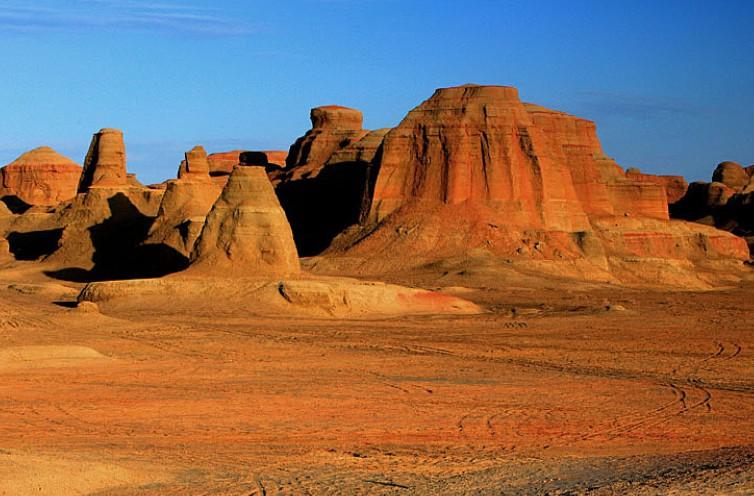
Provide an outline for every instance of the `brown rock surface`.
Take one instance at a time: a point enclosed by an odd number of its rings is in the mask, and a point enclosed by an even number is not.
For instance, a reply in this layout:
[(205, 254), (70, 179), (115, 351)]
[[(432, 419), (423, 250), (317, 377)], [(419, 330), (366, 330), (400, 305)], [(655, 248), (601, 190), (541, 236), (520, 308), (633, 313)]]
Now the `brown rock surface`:
[(204, 224), (208, 213), (221, 193), (221, 188), (211, 180), (206, 153), (202, 147), (196, 147), (187, 153), (182, 165), (185, 172), (179, 175), (180, 179), (168, 181), (156, 218), (149, 231), (146, 244), (164, 245), (175, 250), (185, 257), (189, 257)]
[(671, 206), (671, 213), (673, 217), (718, 227), (744, 238), (748, 244), (750, 251), (754, 255), (754, 188), (750, 174), (752, 168), (744, 168), (733, 162), (723, 162), (718, 165), (713, 174), (711, 183), (699, 182), (692, 183), (683, 197), (676, 203)]
[(290, 172), (296, 176), (309, 175), (316, 175), (321, 167), (326, 164), (335, 152), (364, 137), (367, 133), (362, 127), (363, 117), (360, 111), (344, 107), (334, 105), (312, 108), (310, 116), (313, 128), (291, 146), (286, 163), (288, 169), (296, 168), (296, 172)]
[(289, 224), (263, 167), (239, 166), (234, 168), (220, 196), (211, 209), (192, 253), (190, 272), (223, 277), (244, 275), (265, 278), (290, 275), (299, 272), (299, 261)]
[[(240, 155), (249, 150), (233, 150), (235, 151), (213, 153), (208, 156), (210, 175), (220, 175), (224, 174), (229, 175), (232, 171), (234, 167), (240, 163)], [(267, 158), (268, 163), (283, 167), (285, 166), (288, 152), (284, 151), (263, 151)]]
[(185, 179), (190, 177), (194, 177), (205, 182), (210, 180), (210, 163), (205, 149), (201, 146), (196, 146), (185, 154), (185, 159), (181, 162), (177, 176), (180, 179)]
[(119, 187), (128, 186), (128, 178), (126, 170), (126, 155), (123, 134), (121, 130), (105, 128), (101, 130), (93, 136), (85, 161), (83, 171), (78, 189), (81, 194), (92, 187)]
[(10, 249), (9, 243), (6, 238), (0, 237), (0, 263), (6, 262), (13, 259), (11, 254)]
[(73, 269), (81, 271), (99, 272), (98, 276), (123, 277), (132, 272), (138, 273), (138, 246), (144, 240), (161, 202), (163, 191), (146, 189), (93, 187), (84, 194), (78, 194), (74, 200), (56, 212), (48, 223), (52, 225), (52, 231), (59, 231), (57, 247), (43, 258), (49, 265), (63, 269)]
[(35, 205), (54, 206), (75, 196), (82, 169), (79, 165), (48, 147), (39, 147), (24, 154), (0, 170), (0, 197), (9, 196), (14, 196), (29, 205)]
[(727, 161), (719, 164), (718, 165), (713, 173), (712, 181), (722, 183), (733, 189), (740, 189), (745, 187), (749, 184), (750, 176), (744, 168), (736, 162)]

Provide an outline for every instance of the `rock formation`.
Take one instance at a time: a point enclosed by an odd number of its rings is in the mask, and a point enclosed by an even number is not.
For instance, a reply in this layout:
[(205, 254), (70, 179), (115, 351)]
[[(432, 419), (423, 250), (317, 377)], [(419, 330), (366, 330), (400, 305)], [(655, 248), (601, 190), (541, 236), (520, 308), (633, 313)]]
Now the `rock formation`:
[(152, 245), (164, 245), (174, 250), (181, 255), (188, 258), (199, 235), (209, 212), (221, 192), (221, 188), (214, 183), (209, 174), (209, 165), (204, 147), (198, 146), (185, 154), (181, 167), (183, 171), (179, 179), (168, 181), (160, 207), (145, 244)]
[[(209, 168), (209, 172), (212, 179), (220, 188), (224, 187), (230, 174), (235, 166), (239, 164), (241, 155), (248, 152), (248, 150), (234, 150), (234, 151), (214, 153), (208, 156)], [(257, 152), (265, 155), (268, 170), (271, 171), (284, 168), (288, 152), (282, 151), (268, 151)], [(179, 179), (182, 174), (183, 163), (178, 175)]]
[(671, 206), (671, 213), (674, 218), (688, 220), (720, 228), (745, 238), (753, 255), (754, 248), (754, 166), (745, 168), (734, 162), (722, 162), (716, 168), (713, 174), (711, 183), (699, 182), (692, 183), (689, 187), (687, 193), (677, 202)]
[(654, 175), (641, 173), (638, 169), (626, 169), (626, 177), (634, 181), (652, 183), (664, 187), (667, 197), (667, 203), (670, 205), (675, 203), (685, 195), (689, 186), (687, 181), (682, 176), (668, 175)]
[(54, 206), (75, 196), (82, 169), (79, 165), (48, 147), (40, 147), (23, 154), (14, 161), (0, 169), (0, 197), (16, 197), (22, 202), (28, 205)]
[(377, 272), (411, 264), (415, 266), (479, 250), (502, 259), (567, 260), (586, 260), (608, 273), (624, 258), (704, 260), (709, 259), (743, 259), (748, 255), (740, 241), (721, 232), (668, 222), (667, 181), (628, 174), (602, 151), (593, 122), (519, 101), (515, 87), (468, 86), (439, 90), (386, 135), (374, 167), (378, 171), (373, 191), (365, 203), (363, 227), (340, 236), (329, 253), (369, 259)]
[(751, 180), (751, 176), (739, 163), (727, 161), (719, 164), (716, 168), (712, 177), (712, 181), (721, 183), (730, 188), (736, 190), (740, 190), (748, 186)]
[(389, 129), (366, 131), (361, 129), (362, 116), (360, 112), (342, 107), (329, 106), (312, 109), (311, 116), (313, 127), (290, 148), (288, 168), (272, 172), (270, 176), (293, 229), (297, 247), (302, 256), (316, 255), (328, 247), (334, 237), (348, 227), (359, 222), (362, 214), (364, 198), (370, 196), (373, 183), (372, 166), (381, 148), (383, 140)]
[(25, 259), (43, 259), (51, 269), (62, 269), (66, 278), (75, 272), (75, 277), (109, 276), (122, 277), (136, 272), (139, 245), (144, 239), (159, 206), (163, 192), (145, 188), (126, 173), (125, 150), (122, 132), (110, 129), (104, 129), (95, 134), (88, 152), (78, 188), (79, 193), (50, 213), (31, 211), (15, 220), (8, 236), (13, 254), (22, 253)]
[(233, 170), (220, 196), (211, 209), (191, 256), (190, 272), (218, 276), (247, 276), (264, 278), (288, 276), (299, 272), (299, 262), (290, 227), (269, 180), (264, 167), (238, 165)]
[(297, 140), (291, 147), (286, 162), (287, 168), (297, 168), (296, 175), (309, 174), (317, 174), (319, 168), (323, 166), (337, 150), (344, 148), (363, 137), (368, 132), (362, 129), (363, 117), (360, 111), (345, 107), (332, 105), (313, 108), (310, 115), (312, 127), (305, 135)]
[(105, 128), (94, 134), (84, 164), (84, 168), (77, 192), (82, 193), (93, 187), (120, 187), (129, 185), (126, 169), (126, 155), (122, 130)]
[(0, 237), (0, 263), (3, 263), (12, 260), (13, 258), (11, 254), (8, 241), (4, 238)]

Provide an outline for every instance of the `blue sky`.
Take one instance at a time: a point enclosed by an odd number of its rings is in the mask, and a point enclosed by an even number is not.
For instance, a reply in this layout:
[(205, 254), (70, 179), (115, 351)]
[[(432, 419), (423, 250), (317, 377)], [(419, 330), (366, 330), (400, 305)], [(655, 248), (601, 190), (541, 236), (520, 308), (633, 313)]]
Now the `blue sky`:
[(754, 164), (754, 1), (666, 1), (346, 0), (202, 0), (0, 0), (0, 165), (8, 162), (24, 151), (43, 144), (51, 146), (81, 163), (92, 133), (105, 126), (125, 130), (130, 170), (146, 183), (173, 177), (184, 151), (199, 143), (212, 152), (235, 148), (285, 149), (309, 127), (308, 110), (320, 104), (339, 104), (362, 109), (368, 128), (391, 127), (438, 87), (468, 83), (517, 85), (523, 99), (595, 120), (606, 151), (624, 166), (637, 166), (648, 172), (682, 174), (691, 179), (708, 179), (716, 163), (725, 159)]

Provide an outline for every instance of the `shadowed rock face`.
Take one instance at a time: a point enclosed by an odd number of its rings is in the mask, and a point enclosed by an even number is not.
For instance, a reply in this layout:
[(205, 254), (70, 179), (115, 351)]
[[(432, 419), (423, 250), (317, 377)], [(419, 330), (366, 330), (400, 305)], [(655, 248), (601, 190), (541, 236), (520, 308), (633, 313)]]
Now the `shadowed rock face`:
[(126, 155), (123, 134), (121, 130), (105, 128), (101, 130), (93, 136), (85, 161), (78, 192), (83, 192), (92, 187), (119, 187), (128, 185), (128, 179), (126, 169)]
[(746, 239), (752, 254), (754, 254), (754, 176), (754, 166), (745, 168), (734, 162), (722, 162), (716, 168), (712, 176), (712, 183), (696, 182), (690, 185), (685, 195), (676, 203), (671, 206), (671, 213), (674, 218), (688, 220), (720, 228), (731, 232)]
[(275, 277), (296, 274), (299, 270), (299, 261), (289, 224), (275, 194), (264, 167), (246, 166), (239, 165), (234, 168), (222, 193), (211, 209), (191, 257), (190, 272), (222, 277), (256, 276), (261, 277)]
[(382, 142), (389, 129), (369, 131), (363, 138), (335, 151), (325, 162), (312, 170), (306, 165), (271, 172), (271, 176), (281, 203), (291, 224), (299, 253), (303, 256), (317, 255), (326, 249), (337, 235), (350, 226), (359, 223), (363, 216), (365, 199), (370, 198), (374, 182), (373, 164), (380, 153)]
[(363, 117), (360, 111), (340, 106), (324, 106), (311, 109), (312, 129), (294, 143), (291, 147), (286, 162), (288, 168), (300, 168), (299, 173), (315, 172), (326, 163), (335, 152), (362, 138), (367, 133), (362, 128)]
[(140, 249), (140, 244), (145, 238), (159, 207), (163, 191), (145, 188), (132, 176), (126, 173), (123, 137), (120, 131), (106, 129), (95, 134), (85, 162), (86, 166), (78, 185), (81, 192), (53, 209), (32, 208), (22, 215), (13, 215), (10, 225), (1, 226), (10, 245), (10, 250), (18, 260), (43, 260), (53, 276), (73, 280), (89, 280), (99, 278), (124, 278), (160, 274), (159, 266), (152, 272), (141, 270), (151, 263), (150, 256)]
[(40, 147), (23, 154), (14, 161), (0, 169), (0, 197), (15, 197), (25, 204), (32, 206), (54, 206), (75, 196), (82, 170), (80, 166), (71, 160), (59, 154), (49, 147)]

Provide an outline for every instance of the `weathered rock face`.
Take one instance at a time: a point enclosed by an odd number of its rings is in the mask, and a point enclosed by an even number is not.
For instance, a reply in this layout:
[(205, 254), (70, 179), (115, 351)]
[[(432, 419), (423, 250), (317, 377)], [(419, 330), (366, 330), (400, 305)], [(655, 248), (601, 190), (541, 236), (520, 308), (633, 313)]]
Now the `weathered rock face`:
[(344, 164), (348, 163), (355, 164), (373, 164), (377, 154), (381, 147), (385, 137), (390, 130), (389, 128), (385, 128), (372, 131), (370, 131), (360, 139), (343, 148), (336, 150), (328, 160), (326, 164)]
[(313, 128), (291, 146), (287, 159), (287, 168), (299, 168), (298, 174), (316, 174), (319, 168), (323, 166), (337, 150), (344, 148), (363, 137), (367, 132), (362, 129), (363, 117), (360, 111), (340, 106), (325, 106), (312, 109), (310, 115)]
[(222, 277), (227, 276), (280, 277), (298, 273), (299, 261), (290, 227), (269, 180), (264, 167), (238, 166), (234, 168), (222, 193), (211, 209), (191, 256), (190, 272)]
[(522, 104), (515, 88), (465, 86), (439, 90), (386, 135), (374, 164), (378, 174), (362, 228), (350, 230), (336, 239), (329, 252), (367, 260), (360, 270), (391, 271), (402, 265), (418, 265), (470, 254), (476, 250), (505, 260), (574, 261), (585, 260), (606, 273), (628, 271), (624, 259), (700, 261), (705, 260), (741, 260), (747, 257), (745, 246), (735, 237), (687, 224), (669, 222), (667, 183), (677, 180), (625, 172), (601, 150), (594, 123), (534, 105)]
[[(235, 166), (241, 163), (241, 155), (250, 152), (246, 150), (234, 150), (234, 151), (215, 153), (208, 156), (210, 175), (213, 181), (221, 188), (225, 185), (230, 174)], [(268, 170), (271, 174), (285, 167), (288, 152), (284, 151), (268, 151), (254, 152), (264, 154)]]
[(210, 181), (210, 167), (207, 154), (204, 148), (200, 146), (196, 146), (185, 154), (185, 158), (181, 163), (179, 167), (178, 176), (179, 179), (184, 179), (192, 177), (202, 181)]
[[(229, 175), (232, 171), (234, 167), (240, 163), (240, 156), (249, 150), (234, 150), (234, 151), (214, 153), (208, 156), (209, 168), (209, 172), (211, 176), (220, 175)], [(285, 166), (288, 152), (284, 151), (273, 151), (267, 150), (258, 153), (265, 154), (268, 164), (275, 165), (281, 168)]]
[(82, 169), (79, 165), (48, 147), (39, 147), (24, 154), (0, 170), (0, 197), (13, 196), (28, 205), (54, 206), (75, 196)]
[(16, 218), (7, 237), (16, 258), (24, 260), (44, 260), (49, 268), (62, 270), (63, 277), (85, 278), (94, 277), (126, 277), (144, 275), (138, 271), (142, 254), (137, 249), (145, 237), (159, 206), (163, 191), (145, 188), (126, 173), (125, 154), (122, 132), (105, 129), (95, 135), (86, 158), (84, 170), (78, 185), (81, 192), (49, 212), (39, 211), (37, 207)]
[(383, 140), (389, 129), (382, 129), (367, 132), (362, 138), (334, 151), (329, 157), (321, 156), (317, 162), (299, 165), (271, 172), (270, 176), (277, 194), (291, 224), (299, 253), (303, 256), (317, 255), (328, 247), (334, 237), (348, 227), (358, 223), (363, 215), (365, 198), (370, 198), (374, 183), (373, 164), (380, 153)]
[(8, 241), (4, 238), (0, 237), (0, 263), (8, 262), (13, 259), (10, 250)]
[(83, 171), (77, 192), (83, 192), (93, 187), (119, 187), (128, 186), (128, 179), (126, 169), (126, 155), (123, 134), (121, 130), (105, 128), (101, 130), (93, 136), (85, 161)]
[(138, 247), (145, 238), (159, 207), (163, 192), (149, 189), (93, 187), (83, 194), (77, 195), (73, 200), (57, 211), (48, 223), (52, 225), (49, 232), (58, 231), (57, 245), (51, 253), (43, 257), (48, 264), (63, 269), (72, 269), (98, 277), (139, 277), (138, 269), (141, 262)]
[(161, 245), (173, 250), (188, 260), (189, 256), (205, 222), (207, 215), (220, 194), (221, 188), (213, 182), (209, 174), (209, 167), (206, 153), (202, 147), (198, 146), (187, 152), (181, 166), (183, 173), (179, 175), (179, 179), (168, 182), (155, 220), (151, 227), (145, 244), (152, 245)]
[(751, 180), (750, 175), (739, 163), (727, 161), (719, 164), (716, 168), (712, 177), (712, 181), (721, 183), (730, 188), (737, 189), (741, 189), (747, 186)]
[(711, 183), (699, 182), (692, 183), (689, 187), (687, 193), (676, 203), (671, 206), (671, 213), (674, 218), (688, 220), (720, 228), (742, 237), (748, 242), (752, 254), (754, 254), (754, 180), (751, 176), (752, 167), (744, 168), (734, 162), (723, 162), (718, 165), (713, 174)]
[(665, 175), (654, 175), (641, 173), (640, 171), (630, 169), (626, 171), (626, 177), (634, 181), (651, 183), (663, 186), (665, 190), (668, 204), (670, 205), (675, 203), (683, 197), (688, 189), (689, 185), (683, 176)]
[(508, 225), (557, 230), (578, 231), (588, 228), (588, 221), (564, 161), (555, 160), (551, 144), (522, 103), (515, 88), (466, 86), (436, 91), (434, 96), (409, 113), (403, 121), (385, 137), (380, 165), (369, 216), (370, 222), (379, 222), (398, 209), (407, 205), (426, 207), (471, 203), (499, 211)]

